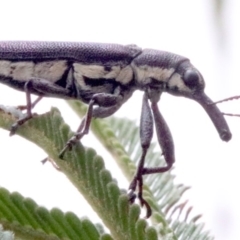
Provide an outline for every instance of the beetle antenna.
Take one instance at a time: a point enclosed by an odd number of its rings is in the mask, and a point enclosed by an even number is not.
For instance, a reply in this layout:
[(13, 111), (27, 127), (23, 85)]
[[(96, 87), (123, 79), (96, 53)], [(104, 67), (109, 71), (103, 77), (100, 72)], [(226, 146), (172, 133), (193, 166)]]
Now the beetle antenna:
[(213, 103), (210, 103), (210, 105), (221, 103), (228, 101), (234, 100), (238, 100), (240, 97), (240, 95), (235, 95), (237, 96), (234, 96), (220, 100)]
[[(235, 95), (237, 96), (234, 96), (220, 100), (210, 104), (211, 105), (225, 102), (229, 101), (236, 100), (240, 99), (240, 95)], [(236, 117), (240, 117), (240, 114), (225, 113), (223, 112), (221, 113), (226, 116)]]

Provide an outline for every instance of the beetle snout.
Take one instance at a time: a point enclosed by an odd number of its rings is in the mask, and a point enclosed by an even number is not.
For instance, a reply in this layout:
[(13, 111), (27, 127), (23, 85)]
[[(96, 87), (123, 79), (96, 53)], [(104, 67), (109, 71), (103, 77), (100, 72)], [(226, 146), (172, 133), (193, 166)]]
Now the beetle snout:
[(232, 135), (229, 128), (227, 123), (223, 115), (218, 108), (208, 96), (202, 91), (197, 94), (194, 95), (193, 98), (195, 100), (203, 107), (209, 116), (216, 128), (219, 134), (220, 138), (224, 141), (228, 141), (231, 139)]
[(221, 134), (220, 132), (220, 136), (222, 140), (227, 142), (228, 141), (232, 138), (232, 135), (230, 131), (226, 129), (222, 129)]

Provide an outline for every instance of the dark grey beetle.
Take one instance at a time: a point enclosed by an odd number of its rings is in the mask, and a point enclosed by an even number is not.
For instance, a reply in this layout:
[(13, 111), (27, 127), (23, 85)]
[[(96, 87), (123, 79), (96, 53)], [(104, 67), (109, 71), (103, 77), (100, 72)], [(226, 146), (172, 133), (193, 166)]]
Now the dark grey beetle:
[[(187, 58), (172, 53), (149, 49), (142, 49), (134, 45), (123, 46), (116, 44), (88, 43), (54, 42), (7, 42), (0, 42), (0, 82), (18, 90), (25, 91), (27, 98), (26, 108), (28, 113), (24, 118), (20, 119), (12, 126), (10, 134), (14, 134), (18, 127), (32, 117), (32, 109), (42, 97), (54, 97), (68, 99), (78, 99), (89, 105), (88, 110), (77, 132), (66, 144), (59, 156), (63, 157), (65, 151), (69, 149), (88, 132), (92, 118), (104, 118), (110, 116), (120, 108), (122, 104), (128, 100), (136, 89), (144, 91), (141, 116), (140, 131), (140, 136), (142, 148), (142, 153), (136, 173), (130, 185), (129, 199), (133, 203), (136, 197), (135, 192), (138, 186), (138, 197), (142, 206), (147, 208), (147, 217), (151, 216), (151, 208), (142, 195), (143, 175), (168, 171), (172, 166), (175, 160), (173, 139), (167, 124), (160, 112), (157, 104), (163, 91), (173, 95), (186, 97), (195, 100), (205, 109), (216, 128), (222, 140), (227, 141), (231, 140), (231, 134), (228, 126), (221, 112), (204, 93), (205, 84), (202, 75), (190, 62)], [(158, 141), (163, 153), (167, 165), (163, 167), (148, 168), (144, 167), (144, 160), (153, 135), (153, 121), (155, 125)], [(31, 93), (39, 96), (35, 102), (31, 102)]]

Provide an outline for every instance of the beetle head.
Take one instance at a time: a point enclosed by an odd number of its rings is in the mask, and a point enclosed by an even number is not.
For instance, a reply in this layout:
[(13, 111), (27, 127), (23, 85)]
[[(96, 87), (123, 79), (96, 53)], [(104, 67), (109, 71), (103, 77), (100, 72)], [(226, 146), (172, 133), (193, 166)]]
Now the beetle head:
[(200, 72), (194, 67), (192, 65), (188, 60), (185, 60), (179, 64), (179, 65), (169, 78), (166, 85), (166, 91), (171, 94), (188, 98), (192, 99), (198, 102), (205, 110), (208, 114), (216, 128), (219, 134), (221, 139), (228, 142), (231, 138), (231, 133), (224, 117), (216, 105), (212, 101), (204, 92), (205, 84), (204, 80)]
[(178, 63), (178, 65), (175, 69), (175, 70), (169, 77), (166, 84), (166, 91), (174, 95), (182, 96), (194, 99), (196, 94), (198, 95), (199, 94), (204, 91), (205, 85), (204, 79), (203, 78), (200, 72), (190, 63), (188, 59), (186, 59)]

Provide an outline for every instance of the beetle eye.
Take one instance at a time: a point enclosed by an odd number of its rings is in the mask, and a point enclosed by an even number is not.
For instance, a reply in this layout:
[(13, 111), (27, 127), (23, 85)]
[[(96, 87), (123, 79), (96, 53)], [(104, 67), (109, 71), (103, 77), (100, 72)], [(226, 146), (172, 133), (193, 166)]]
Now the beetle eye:
[(194, 70), (191, 69), (187, 70), (184, 74), (183, 79), (186, 85), (190, 87), (190, 88), (195, 87), (199, 85), (199, 74)]

